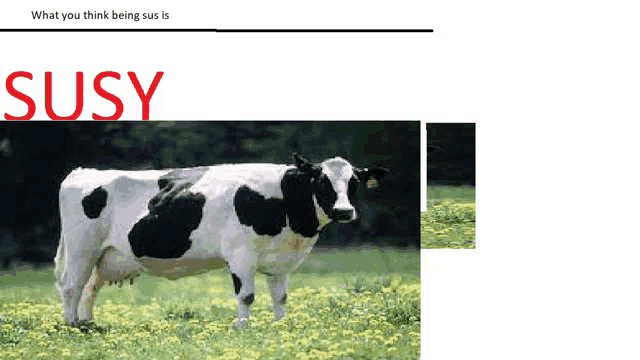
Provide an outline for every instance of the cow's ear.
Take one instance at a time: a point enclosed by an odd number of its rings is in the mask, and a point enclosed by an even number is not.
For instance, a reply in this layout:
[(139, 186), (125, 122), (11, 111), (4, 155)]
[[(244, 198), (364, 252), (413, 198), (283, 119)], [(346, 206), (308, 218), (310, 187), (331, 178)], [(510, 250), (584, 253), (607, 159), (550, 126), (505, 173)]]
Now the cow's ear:
[(354, 167), (354, 171), (360, 182), (366, 184), (366, 187), (370, 189), (379, 187), (381, 181), (391, 178), (391, 171), (387, 169), (383, 168), (368, 168), (360, 169)]
[(307, 159), (301, 156), (294, 152), (293, 157), (295, 166), (300, 170), (305, 173), (309, 173), (313, 177), (319, 176), (321, 172), (321, 167), (311, 162)]
[(354, 171), (358, 177), (361, 181), (365, 181), (372, 178), (378, 180), (391, 176), (391, 171), (385, 168), (368, 168), (360, 169), (354, 167)]

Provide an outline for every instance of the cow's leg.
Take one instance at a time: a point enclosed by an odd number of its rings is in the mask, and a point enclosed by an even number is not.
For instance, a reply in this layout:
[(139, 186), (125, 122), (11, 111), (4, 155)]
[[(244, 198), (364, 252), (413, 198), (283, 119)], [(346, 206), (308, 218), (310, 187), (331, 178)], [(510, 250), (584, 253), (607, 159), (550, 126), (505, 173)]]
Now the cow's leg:
[(62, 293), (64, 300), (65, 313), (64, 315), (67, 322), (70, 326), (76, 326), (78, 318), (78, 305), (85, 285), (89, 279), (94, 265), (90, 259), (77, 256), (69, 256), (70, 261), (67, 266), (67, 271)]
[(255, 270), (235, 270), (235, 272), (231, 266), (231, 274), (237, 299), (238, 307), (238, 317), (235, 326), (241, 328), (247, 325), (250, 314), (249, 306), (253, 303), (255, 297), (254, 290)]
[(84, 288), (83, 294), (81, 298), (79, 309), (79, 317), (78, 315), (80, 321), (91, 321), (93, 318), (93, 307), (99, 291), (105, 283), (104, 278), (100, 276), (100, 272), (94, 269), (93, 274), (88, 282)]
[(285, 316), (285, 312), (283, 306), (286, 302), (287, 298), (288, 274), (280, 274), (278, 275), (267, 275), (267, 281), (269, 285), (273, 302), (273, 308), (275, 317), (274, 320), (279, 320)]

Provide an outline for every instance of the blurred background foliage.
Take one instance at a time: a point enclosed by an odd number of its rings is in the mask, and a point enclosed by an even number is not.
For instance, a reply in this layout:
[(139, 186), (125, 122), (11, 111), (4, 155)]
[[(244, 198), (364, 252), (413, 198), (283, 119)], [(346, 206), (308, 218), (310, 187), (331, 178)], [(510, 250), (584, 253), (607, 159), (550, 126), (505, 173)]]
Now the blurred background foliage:
[(59, 237), (58, 195), (60, 183), (69, 172), (78, 166), (103, 169), (143, 170), (235, 163), (261, 162), (291, 164), (291, 154), (296, 152), (316, 162), (339, 155), (359, 167), (386, 167), (395, 174), (377, 190), (360, 189), (361, 215), (358, 224), (331, 224), (322, 233), (317, 246), (338, 247), (364, 243), (400, 247), (419, 247), (419, 207), (420, 155), (419, 122), (320, 122), (129, 122), (125, 121), (107, 122), (16, 122), (2, 121), (0, 125), (0, 200), (3, 206), (0, 215), (0, 265), (6, 266), (14, 259), (46, 264), (53, 260)]
[(429, 185), (470, 185), (475, 186), (475, 144), (476, 138), (475, 127), (475, 123), (427, 123), (427, 142), (428, 150), (427, 173), (427, 181)]

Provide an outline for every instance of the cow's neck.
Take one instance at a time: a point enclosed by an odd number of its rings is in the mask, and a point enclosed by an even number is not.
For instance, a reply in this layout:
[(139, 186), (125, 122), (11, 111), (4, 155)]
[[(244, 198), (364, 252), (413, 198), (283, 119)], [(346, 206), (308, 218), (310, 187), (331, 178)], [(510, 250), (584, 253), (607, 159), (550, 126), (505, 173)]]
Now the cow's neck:
[(318, 231), (319, 231), (331, 221), (320, 205), (318, 204), (315, 193), (314, 195), (313, 193), (312, 198), (314, 205), (316, 214), (315, 214), (317, 219), (318, 219), (319, 224)]

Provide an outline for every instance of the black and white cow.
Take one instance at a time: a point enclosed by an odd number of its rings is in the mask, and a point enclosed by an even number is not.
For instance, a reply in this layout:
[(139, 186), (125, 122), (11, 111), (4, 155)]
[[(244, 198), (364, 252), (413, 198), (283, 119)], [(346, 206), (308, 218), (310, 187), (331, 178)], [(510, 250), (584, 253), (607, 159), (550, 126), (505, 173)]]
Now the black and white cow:
[(138, 171), (100, 170), (79, 168), (70, 173), (62, 183), (60, 192), (61, 236), (56, 258), (56, 286), (63, 301), (65, 319), (71, 326), (93, 319), (92, 310), (98, 291), (107, 282), (120, 284), (128, 278), (133, 285), (133, 279), (142, 272), (173, 279), (225, 267), (230, 269), (238, 304), (238, 327), (244, 327), (250, 314), (249, 307), (254, 300), (254, 279), (256, 272), (266, 274), (271, 293), (276, 321), (286, 315), (283, 306), (287, 297), (288, 274), (304, 261), (318, 237), (320, 229), (331, 221), (350, 222), (357, 218), (356, 197), (358, 184), (383, 177), (389, 172), (384, 169), (358, 169), (339, 156), (316, 165), (294, 154), (294, 165), (258, 164), (223, 165), (169, 170)]

